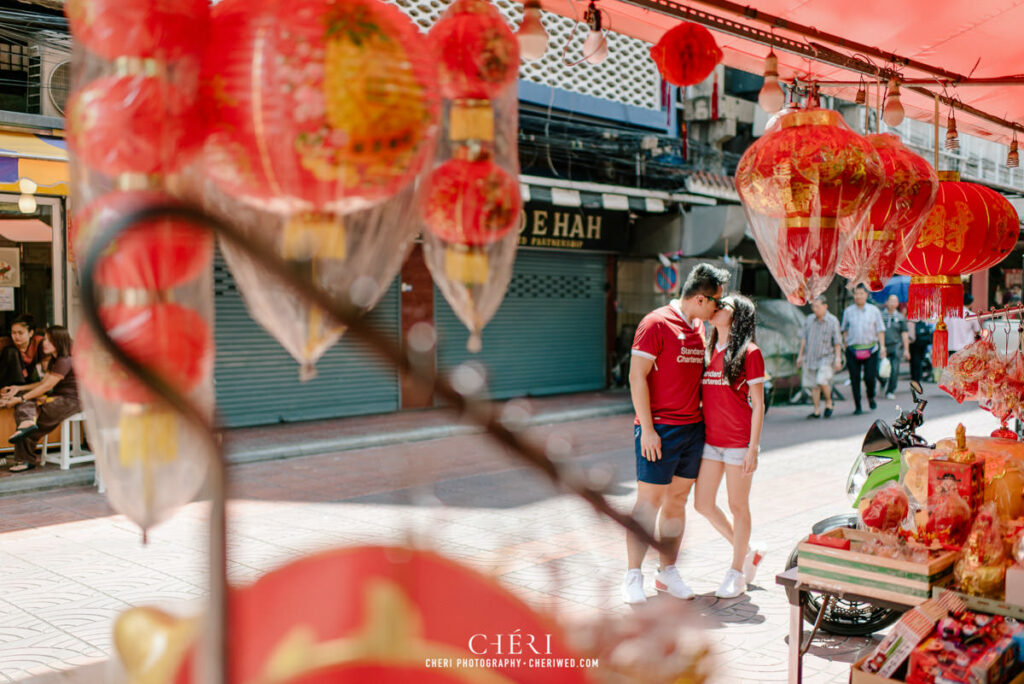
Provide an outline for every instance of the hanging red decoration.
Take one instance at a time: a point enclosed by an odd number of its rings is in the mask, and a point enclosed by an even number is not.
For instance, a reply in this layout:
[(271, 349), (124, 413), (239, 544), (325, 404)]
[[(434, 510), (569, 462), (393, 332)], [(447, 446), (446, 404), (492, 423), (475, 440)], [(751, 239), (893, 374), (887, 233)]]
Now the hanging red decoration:
[(871, 144), (850, 129), (837, 112), (819, 109), (786, 112), (778, 116), (763, 136), (750, 146), (740, 161), (736, 176), (737, 188), (761, 255), (789, 301), (800, 306), (824, 291), (834, 277), (837, 260), (857, 226), (863, 222), (884, 180), (882, 165)]
[(516, 81), (519, 64), (519, 48), (517, 40), (496, 8), (486, 0), (457, 0), (432, 27), (428, 35), (439, 65), (439, 76), (442, 95), (450, 99), (492, 99), (502, 90)]
[[(160, 303), (136, 306), (121, 304), (100, 308), (100, 318), (113, 339), (130, 356), (150, 369), (179, 392), (186, 393), (195, 387), (204, 376), (213, 360), (213, 344), (211, 331), (204, 317), (194, 310), (174, 304)], [(110, 401), (133, 403), (151, 403), (156, 399), (143, 384), (100, 349), (90, 328), (83, 325), (78, 332), (74, 358), (75, 372), (83, 387)]]
[(690, 22), (683, 22), (665, 33), (656, 45), (650, 49), (650, 54), (664, 80), (681, 87), (695, 85), (706, 79), (722, 59), (723, 54), (710, 31), (704, 27)]
[(425, 196), (425, 221), (430, 230), (443, 239), (453, 244), (471, 246), (485, 245), (500, 239), (517, 225), (521, 207), (521, 196), (517, 180), (490, 160), (469, 161), (462, 159), (452, 159), (435, 169), (430, 176)]
[(186, 91), (158, 77), (142, 75), (104, 77), (91, 82), (74, 95), (68, 105), (68, 142), (71, 149), (85, 164), (106, 175), (113, 176), (129, 173), (147, 174), (168, 173), (180, 168), (198, 148), (201, 141), (201, 122), (195, 100), (187, 96)]
[(64, 7), (74, 39), (92, 52), (111, 61), (123, 56), (175, 60), (185, 56), (200, 54), (206, 41), (205, 19), (209, 11), (209, 0), (67, 0)]
[(210, 131), (207, 143), (207, 172), (225, 192), (260, 207), (287, 212), (316, 210), (346, 213), (370, 206), (407, 188), (431, 155), (439, 111), (436, 70), (425, 40), (410, 19), (397, 8), (374, 0), (351, 0), (340, 4), (309, 0), (267, 4), (255, 10), (249, 0), (224, 0), (212, 9), (211, 39), (205, 62)]
[(938, 187), (938, 176), (928, 162), (904, 146), (898, 136), (889, 133), (865, 136), (878, 153), (885, 175), (885, 182), (872, 207), (867, 221), (859, 227), (841, 259), (836, 272), (850, 280), (850, 285), (862, 283), (873, 291), (880, 291), (910, 250), (934, 202)]
[(924, 319), (940, 317), (959, 317), (962, 311), (962, 276), (991, 267), (1003, 259), (1015, 246), (1019, 230), (1018, 216), (1012, 205), (999, 193), (978, 184), (960, 182), (958, 172), (940, 172), (937, 198), (906, 258), (898, 268), (897, 273), (911, 276), (908, 317), (912, 319)]
[[(177, 219), (161, 218), (138, 225), (121, 235), (112, 242), (96, 265), (95, 280), (102, 285), (122, 289), (162, 290), (172, 288), (195, 278), (211, 265), (213, 250), (213, 239), (208, 231)], [(153, 190), (138, 191), (119, 191), (106, 194), (79, 212), (77, 221), (69, 225), (69, 240), (74, 244), (89, 244), (95, 235), (128, 214), (150, 206), (174, 204), (174, 200), (169, 195)]]

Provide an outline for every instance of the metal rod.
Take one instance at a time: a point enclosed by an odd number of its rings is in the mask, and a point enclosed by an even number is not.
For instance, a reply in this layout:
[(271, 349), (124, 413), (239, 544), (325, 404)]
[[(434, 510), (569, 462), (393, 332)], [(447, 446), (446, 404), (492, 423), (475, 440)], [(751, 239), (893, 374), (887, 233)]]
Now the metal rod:
[[(899, 80), (901, 85), (943, 86), (950, 87), (976, 87), (1008, 85), (1024, 86), (1024, 76), (1008, 76), (1006, 77), (982, 78), (972, 78), (959, 81), (950, 81), (932, 78), (908, 78)], [(813, 82), (824, 88), (837, 87), (852, 87), (860, 85), (860, 81), (836, 80), (814, 81)]]
[(1020, 314), (1024, 313), (1024, 304), (998, 309), (992, 309), (988, 311), (980, 313), (971, 313), (966, 316), (966, 318), (973, 318), (980, 321), (992, 318), (996, 318), (1005, 316), (1008, 314)]
[(934, 140), (934, 169), (938, 173), (940, 156), (939, 139), (940, 111), (940, 101), (937, 93), (934, 98), (934, 124), (933, 128)]

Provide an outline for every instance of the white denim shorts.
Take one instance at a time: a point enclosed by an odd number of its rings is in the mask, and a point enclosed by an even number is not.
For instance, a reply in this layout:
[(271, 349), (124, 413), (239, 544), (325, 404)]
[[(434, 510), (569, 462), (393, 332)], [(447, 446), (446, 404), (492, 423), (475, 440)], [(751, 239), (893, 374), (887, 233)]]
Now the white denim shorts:
[(705, 459), (722, 462), (728, 465), (742, 466), (748, 448), (724, 448), (705, 444), (702, 456)]

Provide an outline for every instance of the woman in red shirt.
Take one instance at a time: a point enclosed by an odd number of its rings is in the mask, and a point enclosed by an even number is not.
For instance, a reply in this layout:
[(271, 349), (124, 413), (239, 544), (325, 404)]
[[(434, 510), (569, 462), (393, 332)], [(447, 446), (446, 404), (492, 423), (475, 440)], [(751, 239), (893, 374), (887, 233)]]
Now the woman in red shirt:
[[(753, 302), (740, 295), (731, 295), (722, 299), (722, 306), (708, 321), (713, 327), (708, 342), (706, 355), (707, 361), (701, 385), (705, 436), (705, 447), (695, 490), (695, 507), (733, 546), (732, 564), (715, 595), (721, 598), (734, 598), (745, 592), (747, 583), (753, 579), (761, 554), (750, 546), (751, 517), (749, 503), (749, 493), (753, 474), (757, 467), (760, 440), (765, 410), (763, 383), (766, 379), (763, 355), (754, 342), (756, 316)], [(716, 504), (716, 498), (724, 472), (732, 523)]]

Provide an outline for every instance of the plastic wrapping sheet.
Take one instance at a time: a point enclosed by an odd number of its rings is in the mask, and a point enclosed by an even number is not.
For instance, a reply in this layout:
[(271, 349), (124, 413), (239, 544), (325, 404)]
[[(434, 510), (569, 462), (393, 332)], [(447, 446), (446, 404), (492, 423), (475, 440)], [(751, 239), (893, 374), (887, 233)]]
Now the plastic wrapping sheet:
[(976, 515), (972, 526), (963, 548), (963, 554), (954, 567), (954, 576), (961, 590), (969, 594), (1002, 598), (1008, 557), (1002, 535), (1001, 519), (995, 505), (990, 503), (982, 506)]
[(868, 142), (849, 128), (837, 112), (814, 108), (803, 110), (786, 109), (770, 121), (764, 135), (749, 148), (740, 160), (736, 176), (737, 188), (760, 254), (782, 291), (793, 304), (802, 305), (824, 292), (833, 279), (839, 258), (866, 217), (883, 183), (883, 170), (878, 155)]
[(983, 338), (968, 346), (950, 357), (940, 379), (939, 387), (961, 403), (967, 400), (979, 400), (980, 383), (985, 379), (990, 363), (999, 362), (994, 346), (989, 339)]
[(445, 99), (441, 139), (433, 169), (427, 179), (423, 201), (424, 257), (438, 288), (470, 332), (468, 347), (474, 352), (480, 350), (482, 329), (499, 308), (511, 279), (521, 217), (522, 200), (518, 182), (518, 99), (515, 76), (518, 68), (518, 44), (496, 8), (484, 0), (458, 0), (443, 14), (428, 36), (440, 63), (440, 79)]
[[(290, 2), (226, 0), (213, 7), (212, 35), (203, 76), (211, 128), (204, 152), (203, 186), (195, 190), (209, 211), (277, 252), (321, 286), (365, 310), (374, 305), (397, 273), (418, 228), (418, 177), (433, 160), (440, 106), (435, 65), (425, 39), (409, 18), (396, 8), (374, 0), (327, 4), (313, 0)], [(343, 332), (314, 307), (309, 306), (228, 244), (221, 246), (250, 312), (301, 364), (300, 378), (313, 377), (313, 364)]]
[(863, 284), (873, 291), (881, 290), (914, 245), (935, 199), (938, 188), (938, 178), (936, 172), (923, 158), (907, 149), (895, 134), (876, 134), (864, 137), (876, 150), (885, 173), (885, 184), (872, 205), (866, 221), (859, 226), (840, 259), (836, 273), (847, 278), (852, 286)]
[(95, 54), (107, 60), (114, 61), (125, 57), (154, 58), (162, 60), (177, 61), (198, 55), (206, 39), (204, 22), (196, 20), (206, 12), (210, 0), (66, 0), (65, 11), (76, 42)]
[(858, 517), (860, 525), (865, 528), (880, 532), (896, 532), (908, 519), (910, 512), (910, 503), (908, 495), (903, 486), (896, 482), (888, 482), (874, 489), (863, 496), (858, 507)]

